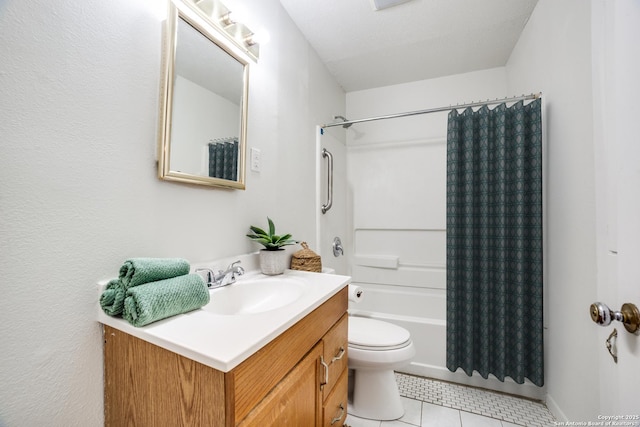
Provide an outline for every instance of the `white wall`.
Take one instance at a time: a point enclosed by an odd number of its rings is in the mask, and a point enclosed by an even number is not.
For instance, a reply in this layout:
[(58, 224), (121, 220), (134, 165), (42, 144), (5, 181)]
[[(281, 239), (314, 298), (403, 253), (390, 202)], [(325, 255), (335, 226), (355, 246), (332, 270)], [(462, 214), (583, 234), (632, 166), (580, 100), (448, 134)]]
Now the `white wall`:
[(602, 350), (602, 343), (597, 338), (597, 331), (588, 314), (589, 305), (596, 300), (595, 201), (594, 139), (592, 121), (591, 3), (580, 0), (540, 0), (507, 64), (509, 92), (518, 93), (541, 90), (544, 96), (547, 148), (547, 237), (546, 270), (548, 282), (545, 298), (547, 304), (546, 379), (549, 407), (559, 418), (575, 421), (596, 419), (599, 407), (597, 353)]
[[(479, 376), (470, 378), (461, 372), (451, 373), (446, 367), (446, 152), (447, 112), (355, 124), (347, 131), (349, 188), (352, 194), (353, 250), (351, 273), (354, 282), (365, 289), (366, 296), (362, 303), (350, 306), (352, 313), (391, 321), (409, 329), (418, 351), (410, 366), (402, 369), (406, 372), (539, 398), (545, 397), (541, 389), (532, 385), (522, 386), (511, 381), (485, 380)], [(504, 67), (465, 74), (347, 93), (347, 117), (354, 119), (412, 111), (504, 97), (508, 95), (506, 73)]]
[(159, 2), (150, 0), (29, 1), (7, 0), (0, 3), (0, 186), (1, 285), (0, 312), (0, 425), (96, 426), (103, 425), (101, 329), (95, 321), (96, 300), (95, 281), (116, 275), (122, 262), (129, 257), (184, 257), (194, 263), (258, 250), (244, 236), (249, 224), (266, 224), (266, 215), (273, 217), (279, 230), (292, 232), (295, 238), (315, 242), (314, 188), (315, 124), (331, 121), (334, 114), (344, 114), (344, 94), (325, 69), (276, 0), (243, 0), (272, 35), (270, 43), (262, 47), (260, 62), (251, 69), (248, 145), (262, 149), (262, 173), (247, 172), (247, 191), (222, 190), (164, 182), (156, 179), (156, 139), (160, 69), (161, 22), (157, 12)]

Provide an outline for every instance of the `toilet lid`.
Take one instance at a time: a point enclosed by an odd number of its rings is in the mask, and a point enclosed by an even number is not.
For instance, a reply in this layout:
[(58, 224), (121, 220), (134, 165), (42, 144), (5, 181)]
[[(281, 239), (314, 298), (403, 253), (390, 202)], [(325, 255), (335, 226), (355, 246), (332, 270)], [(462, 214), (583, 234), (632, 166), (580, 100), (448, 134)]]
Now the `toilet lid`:
[(386, 322), (373, 319), (353, 316), (349, 317), (348, 332), (348, 340), (349, 346), (362, 349), (379, 350), (388, 350), (406, 347), (410, 341), (410, 333), (405, 329), (399, 326)]

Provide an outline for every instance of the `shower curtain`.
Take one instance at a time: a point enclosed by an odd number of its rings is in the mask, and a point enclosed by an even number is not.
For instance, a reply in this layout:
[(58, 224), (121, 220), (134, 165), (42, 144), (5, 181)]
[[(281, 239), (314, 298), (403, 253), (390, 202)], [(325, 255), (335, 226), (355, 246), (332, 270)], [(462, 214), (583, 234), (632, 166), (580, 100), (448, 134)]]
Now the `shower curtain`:
[(447, 368), (452, 371), (462, 368), (470, 377), (475, 369), (484, 379), (491, 373), (501, 381), (508, 377), (521, 384), (527, 379), (537, 386), (543, 386), (543, 269), (542, 142), (541, 99), (526, 105), (520, 102), (508, 108), (504, 103), (492, 110), (485, 106), (475, 112), (470, 108), (459, 114), (455, 109), (449, 113), (447, 137)]
[(212, 177), (236, 181), (237, 180), (238, 170), (238, 165), (239, 145), (237, 136), (236, 137), (221, 138), (208, 142), (209, 156), (209, 176)]

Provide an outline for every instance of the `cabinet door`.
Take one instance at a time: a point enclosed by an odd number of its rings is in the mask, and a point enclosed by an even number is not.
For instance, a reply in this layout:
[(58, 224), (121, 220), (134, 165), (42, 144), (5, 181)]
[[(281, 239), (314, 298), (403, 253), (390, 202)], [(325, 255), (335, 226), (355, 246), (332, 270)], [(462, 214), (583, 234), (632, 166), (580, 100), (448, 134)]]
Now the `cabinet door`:
[(340, 377), (336, 382), (334, 388), (325, 401), (323, 409), (323, 427), (339, 427), (343, 426), (347, 413), (347, 400), (348, 378), (348, 371), (346, 368)]
[(326, 400), (343, 372), (347, 370), (348, 328), (348, 316), (346, 313), (331, 329), (323, 338), (324, 345), (323, 360), (326, 365), (325, 369), (327, 369), (326, 378), (327, 384), (323, 386), (323, 400)]
[(245, 419), (237, 425), (243, 427), (288, 426), (295, 427), (306, 426), (311, 427), (319, 425), (320, 421), (321, 396), (319, 388), (318, 362), (322, 353), (322, 342), (319, 342), (300, 362), (248, 415)]
[(246, 418), (256, 405), (262, 401), (305, 356), (340, 319), (347, 310), (348, 298), (348, 288), (346, 287), (341, 291), (258, 351), (230, 372), (225, 375), (227, 395), (232, 401), (232, 406), (229, 410), (229, 415), (233, 425)]
[(104, 384), (105, 427), (120, 427), (124, 426), (147, 427), (203, 426), (225, 426), (225, 416), (224, 373), (179, 355), (109, 326), (104, 326)]

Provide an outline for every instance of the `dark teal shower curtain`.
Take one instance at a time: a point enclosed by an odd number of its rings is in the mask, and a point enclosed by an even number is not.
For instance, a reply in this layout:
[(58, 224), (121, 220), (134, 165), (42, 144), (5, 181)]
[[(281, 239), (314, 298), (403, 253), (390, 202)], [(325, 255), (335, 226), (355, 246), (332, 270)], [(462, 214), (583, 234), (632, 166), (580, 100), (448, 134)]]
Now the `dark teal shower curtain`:
[(486, 105), (475, 112), (469, 108), (460, 114), (455, 110), (449, 113), (447, 139), (447, 368), (452, 371), (462, 368), (470, 377), (475, 369), (485, 379), (491, 373), (500, 380), (510, 377), (518, 383), (523, 383), (527, 377), (534, 385), (543, 386), (543, 257), (542, 142), (541, 99), (526, 105), (520, 102), (510, 107), (502, 104), (491, 111)]
[(238, 177), (238, 166), (239, 146), (238, 137), (231, 138), (222, 138), (210, 141), (208, 144), (209, 154), (209, 176), (212, 177), (236, 181)]

